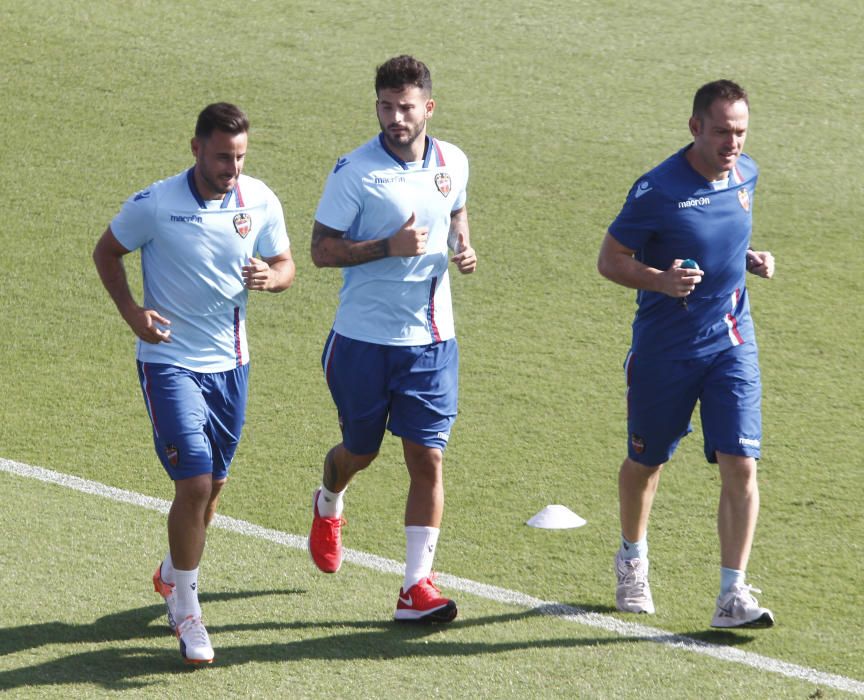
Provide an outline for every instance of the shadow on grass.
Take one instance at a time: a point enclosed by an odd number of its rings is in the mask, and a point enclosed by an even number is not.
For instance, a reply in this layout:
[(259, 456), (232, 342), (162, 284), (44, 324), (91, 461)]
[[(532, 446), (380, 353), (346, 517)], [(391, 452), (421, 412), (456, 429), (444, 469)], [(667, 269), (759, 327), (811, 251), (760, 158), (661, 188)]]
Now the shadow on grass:
[[(321, 621), (265, 622), (243, 625), (207, 626), (213, 637), (226, 632), (265, 630), (309, 630), (310, 636), (304, 639), (237, 646), (224, 646), (217, 643), (214, 670), (248, 664), (299, 662), (306, 660), (336, 661), (401, 659), (414, 656), (435, 657), (459, 657), (502, 653), (523, 649), (560, 649), (661, 640), (657, 637), (621, 636), (581, 637), (495, 641), (496, 635), (490, 631), (482, 641), (462, 641), (446, 637), (447, 629), (462, 631), (542, 617), (593, 611), (567, 606), (542, 606), (535, 609), (497, 615), (458, 620), (451, 626), (402, 624), (391, 621)], [(177, 647), (164, 623), (164, 606), (160, 604), (138, 608), (103, 617), (90, 624), (45, 623), (6, 629), (0, 632), (0, 656), (49, 645), (92, 645), (119, 642), (122, 646), (72, 654), (22, 668), (0, 672), (0, 691), (62, 685), (95, 685), (111, 692), (163, 685), (171, 676), (191, 672), (193, 668), (182, 663)], [(201, 603), (273, 595), (300, 595), (304, 590), (275, 590), (203, 594)], [(702, 643), (739, 643), (747, 640), (730, 633), (705, 633)], [(142, 646), (129, 646), (130, 641), (160, 639), (166, 641)], [(698, 644), (699, 634), (686, 638)]]

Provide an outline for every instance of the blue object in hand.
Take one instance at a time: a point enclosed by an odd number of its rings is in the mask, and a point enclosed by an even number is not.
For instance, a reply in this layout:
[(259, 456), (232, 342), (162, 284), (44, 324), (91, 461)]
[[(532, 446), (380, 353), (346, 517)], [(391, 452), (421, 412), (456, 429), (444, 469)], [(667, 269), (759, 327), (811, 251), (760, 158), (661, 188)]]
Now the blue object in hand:
[[(698, 263), (694, 260), (689, 258), (682, 261), (679, 267), (686, 269), (693, 269), (698, 270), (700, 269)], [(687, 301), (686, 297), (681, 297), (679, 300), (680, 304), (684, 310), (687, 310)]]

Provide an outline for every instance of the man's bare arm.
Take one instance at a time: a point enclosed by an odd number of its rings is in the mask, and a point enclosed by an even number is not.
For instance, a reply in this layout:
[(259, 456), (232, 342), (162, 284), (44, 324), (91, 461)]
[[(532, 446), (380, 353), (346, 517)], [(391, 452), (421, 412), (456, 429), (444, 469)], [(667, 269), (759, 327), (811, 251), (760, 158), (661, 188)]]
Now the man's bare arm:
[(311, 254), (313, 262), (317, 267), (343, 267), (352, 266), (384, 258), (389, 255), (389, 244), (387, 238), (365, 241), (351, 241), (343, 238), (343, 233), (322, 224), (316, 220), (313, 226), (311, 245)]
[(364, 241), (354, 241), (344, 238), (344, 233), (326, 226), (317, 221), (314, 222), (311, 243), (311, 254), (314, 264), (318, 267), (347, 267), (369, 262), (391, 256), (411, 257), (425, 253), (429, 227), (416, 226), (416, 217), (413, 212), (398, 231), (387, 237)]

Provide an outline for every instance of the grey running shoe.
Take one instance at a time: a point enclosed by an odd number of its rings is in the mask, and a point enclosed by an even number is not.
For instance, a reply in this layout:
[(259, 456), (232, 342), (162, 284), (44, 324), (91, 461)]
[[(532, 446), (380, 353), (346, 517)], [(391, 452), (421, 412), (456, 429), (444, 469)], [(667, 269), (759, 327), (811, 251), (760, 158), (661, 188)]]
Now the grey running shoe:
[(769, 609), (761, 607), (751, 592), (762, 593), (759, 589), (753, 587), (748, 584), (735, 584), (727, 593), (718, 597), (716, 610), (710, 626), (717, 628), (765, 628), (773, 626), (775, 621), (773, 614)]
[(623, 612), (654, 614), (655, 609), (648, 580), (649, 563), (647, 559), (623, 559), (618, 552), (615, 558), (615, 567), (617, 576), (616, 603), (617, 609)]

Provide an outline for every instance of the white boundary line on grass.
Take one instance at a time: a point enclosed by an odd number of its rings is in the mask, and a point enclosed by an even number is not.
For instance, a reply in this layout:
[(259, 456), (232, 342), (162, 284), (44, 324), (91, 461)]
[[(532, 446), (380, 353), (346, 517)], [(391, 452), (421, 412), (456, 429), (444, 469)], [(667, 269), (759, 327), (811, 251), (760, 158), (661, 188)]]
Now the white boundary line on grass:
[[(439, 574), (439, 580), (444, 586), (498, 602), (539, 611), (557, 618), (631, 638), (646, 640), (725, 661), (745, 665), (760, 670), (864, 696), (864, 682), (835, 674), (831, 674), (734, 648), (707, 643), (640, 624), (625, 622), (610, 616), (591, 612), (572, 606), (538, 599), (522, 593), (446, 574)], [(162, 513), (168, 513), (171, 502), (42, 468), (15, 462), (0, 457), (0, 470)], [(244, 521), (217, 514), (210, 526), (298, 549), (306, 549), (307, 541), (305, 537), (266, 528)], [(403, 563), (355, 550), (344, 549), (344, 560), (377, 571), (402, 575), (404, 568)]]

